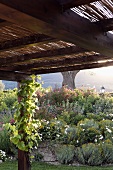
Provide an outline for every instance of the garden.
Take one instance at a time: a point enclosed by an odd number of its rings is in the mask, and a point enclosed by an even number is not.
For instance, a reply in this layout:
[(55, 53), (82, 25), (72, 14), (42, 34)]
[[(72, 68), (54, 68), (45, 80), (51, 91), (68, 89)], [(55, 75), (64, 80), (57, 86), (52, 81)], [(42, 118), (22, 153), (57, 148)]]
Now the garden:
[[(39, 152), (38, 147), (32, 142), (27, 146), (32, 148), (31, 153), (32, 169), (38, 169), (39, 167), (43, 167), (41, 169), (59, 169), (77, 169), (81, 170), (92, 169), (108, 169), (112, 168), (113, 160), (113, 99), (112, 94), (107, 93), (101, 94), (97, 93), (92, 89), (76, 89), (72, 90), (65, 87), (53, 89), (49, 88), (45, 89), (40, 86), (35, 94), (36, 100), (36, 106), (35, 111), (33, 115), (33, 120), (35, 120), (35, 125), (34, 123), (35, 131), (37, 130), (38, 136), (34, 136), (33, 140), (40, 145), (42, 143), (49, 143), (49, 148), (53, 154), (58, 164), (57, 166), (48, 164), (42, 163), (44, 161), (43, 157), (44, 155)], [(17, 154), (17, 148), (14, 144), (18, 143), (20, 137), (18, 134), (18, 141), (17, 138), (13, 138), (6, 127), (7, 123), (11, 125), (11, 127), (15, 128), (15, 118), (14, 113), (17, 112), (17, 89), (13, 89), (15, 90), (0, 91), (0, 161), (2, 162), (0, 165), (0, 169), (7, 169), (7, 166), (11, 165), (10, 167), (14, 169), (13, 166), (14, 166), (16, 170), (18, 157)], [(22, 144), (19, 149), (27, 149)], [(30, 109), (34, 110), (34, 105), (28, 109), (26, 105), (26, 107), (29, 111)], [(76, 167), (71, 166), (69, 165), (75, 165)], [(27, 132), (30, 133), (30, 131)]]

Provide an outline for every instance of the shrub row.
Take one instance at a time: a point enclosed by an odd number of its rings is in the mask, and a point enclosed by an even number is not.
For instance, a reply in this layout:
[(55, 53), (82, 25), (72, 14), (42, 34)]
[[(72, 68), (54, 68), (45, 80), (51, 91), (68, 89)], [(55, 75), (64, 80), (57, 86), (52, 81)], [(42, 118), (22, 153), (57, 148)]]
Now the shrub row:
[(56, 153), (55, 151), (58, 161), (63, 164), (71, 164), (75, 162), (77, 163), (86, 165), (95, 166), (107, 164), (112, 164), (113, 162), (113, 144), (112, 144), (107, 141), (104, 143), (96, 144), (92, 143), (84, 144), (80, 147), (75, 148), (73, 145), (61, 145), (57, 148), (56, 149)]

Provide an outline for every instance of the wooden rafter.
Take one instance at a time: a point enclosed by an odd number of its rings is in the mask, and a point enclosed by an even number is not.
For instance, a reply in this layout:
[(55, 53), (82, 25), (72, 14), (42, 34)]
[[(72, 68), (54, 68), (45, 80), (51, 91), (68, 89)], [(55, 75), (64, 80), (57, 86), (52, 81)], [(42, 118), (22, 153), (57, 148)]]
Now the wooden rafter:
[[(111, 56), (112, 58), (113, 49), (112, 51), (113, 43), (113, 35), (109, 33), (105, 34), (101, 27), (100, 27), (96, 24), (92, 23), (88, 20), (77, 15), (77, 14), (70, 10), (67, 11), (69, 12), (61, 13), (60, 9), (59, 4), (56, 0), (34, 0), (32, 4), (30, 1), (24, 0), (25, 1), (19, 0), (8, 0), (10, 1), (1, 0), (0, 7), (0, 17), (8, 20), (22, 25), (34, 31), (38, 31), (44, 33), (48, 35), (53, 35), (53, 37), (61, 39), (65, 41), (71, 42), (77, 44), (82, 47), (86, 49), (96, 51), (107, 56)], [(7, 7), (6, 5), (8, 5), (13, 8), (11, 8)], [(8, 14), (11, 13), (11, 15)], [(27, 8), (26, 6), (27, 3)]]
[(7, 66), (1, 66), (0, 70), (1, 69), (8, 70), (10, 69), (12, 71), (31, 71), (32, 73), (32, 68), (39, 69), (44, 68), (42, 69), (46, 68), (59, 67), (63, 65), (64, 68), (64, 66), (68, 67), (66, 66), (71, 66), (77, 64), (75, 65), (80, 64), (78, 65), (88, 64), (86, 65), (100, 61), (107, 60), (109, 59), (109, 57), (97, 54), (92, 53), (90, 54), (85, 53), (83, 54), (79, 54), (81, 55), (80, 57), (78, 53), (78, 55), (74, 55), (74, 54), (69, 56), (55, 57), (51, 59), (49, 58), (47, 58), (47, 60), (44, 58), (40, 61), (37, 60), (37, 61), (32, 60), (26, 63), (27, 62), (25, 62), (14, 64)]
[(51, 41), (55, 40), (55, 39), (49, 36), (42, 34), (38, 34), (40, 33), (33, 32), (27, 29), (22, 27), (23, 26), (18, 25), (5, 21), (1, 21), (0, 24), (0, 50), (4, 50), (6, 49), (18, 47), (21, 48), (21, 46), (34, 43), (38, 43), (43, 41), (43, 43), (48, 41), (50, 42)]
[[(47, 50), (37, 51), (33, 52), (33, 48), (31, 47), (35, 46), (38, 47), (38, 44), (31, 44), (33, 45), (28, 45), (23, 48), (28, 49), (28, 53), (26, 52), (27, 53), (22, 53), (21, 55), (21, 53), (17, 55), (17, 51), (15, 50), (14, 49), (11, 53), (9, 50), (9, 58), (8, 55), (8, 50), (6, 54), (7, 56), (5, 59), (4, 55), (2, 58), (2, 54), (1, 52), (0, 63), (1, 67), (4, 66), (10, 65), (14, 63), (23, 62), (23, 61), (26, 62), (30, 60), (37, 59), (37, 61), (41, 58), (45, 58), (45, 60), (48, 56), (49, 57), (54, 59), (54, 56), (58, 56), (60, 57), (64, 55), (68, 55), (75, 54), (82, 52), (86, 52), (86, 50), (75, 45), (71, 46), (64, 47), (60, 48), (52, 49), (54, 50), (49, 49)], [(30, 53), (29, 50), (29, 46), (30, 48), (33, 53)], [(20, 51), (24, 49), (20, 48)], [(15, 55), (11, 55), (13, 54), (15, 53)]]
[(39, 34), (32, 34), (31, 36), (27, 35), (29, 36), (25, 36), (22, 38), (20, 38), (12, 40), (4, 41), (4, 42), (0, 44), (0, 50), (6, 50), (7, 49), (8, 50), (15, 47), (21, 47), (22, 49), (22, 45), (23, 46), (34, 43), (38, 43), (43, 42), (44, 43), (45, 42), (49, 42), (55, 40), (55, 39), (48, 36), (43, 35)]

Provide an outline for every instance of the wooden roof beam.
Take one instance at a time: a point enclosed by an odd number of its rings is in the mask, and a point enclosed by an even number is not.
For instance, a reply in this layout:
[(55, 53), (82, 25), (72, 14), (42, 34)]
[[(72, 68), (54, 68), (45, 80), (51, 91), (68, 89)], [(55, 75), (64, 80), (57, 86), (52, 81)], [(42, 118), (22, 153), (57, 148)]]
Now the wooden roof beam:
[[(10, 65), (14, 63), (25, 62), (30, 60), (37, 59), (38, 62), (38, 59), (44, 58), (45, 59), (48, 57), (55, 59), (53, 58), (56, 56), (62, 57), (60, 56), (64, 55), (77, 54), (83, 52), (83, 53), (88, 51), (86, 51), (86, 50), (75, 45), (71, 46), (62, 48), (46, 50), (38, 51), (37, 53), (37, 51), (31, 54), (32, 53), (25, 53), (27, 54), (22, 53), (21, 55), (16, 55), (16, 51), (14, 50), (12, 51), (13, 55), (15, 52), (15, 56), (12, 56), (11, 58), (11, 54), (10, 52), (10, 57), (7, 56), (6, 59), (4, 56), (3, 59), (1, 55), (0, 57), (0, 67), (5, 66), (6, 66)], [(37, 44), (31, 44), (30, 47), (39, 45)], [(29, 45), (28, 44), (27, 46), (24, 47), (27, 48), (29, 47)], [(8, 51), (7, 54), (8, 56)]]
[(15, 81), (19, 81), (18, 82), (22, 80), (29, 79), (29, 75), (27, 74), (20, 73), (18, 72), (14, 72), (1, 70), (0, 73), (0, 79), (3, 80)]
[[(98, 52), (107, 56), (111, 56), (112, 58), (113, 52), (113, 35), (109, 33), (105, 34), (101, 27), (94, 23), (92, 23), (88, 20), (84, 18), (81, 17), (69, 9), (66, 13), (62, 13), (59, 3), (55, 0), (33, 0), (32, 4), (31, 1), (24, 0), (12, 0), (4, 1), (6, 0), (1, 0), (0, 3), (0, 17), (11, 22), (13, 22), (24, 26), (34, 31), (40, 32), (59, 39), (73, 43), (74, 43), (84, 48), (89, 50)], [(9, 5), (10, 7), (7, 6)]]
[(96, 22), (97, 25), (102, 28), (104, 32), (111, 31), (113, 30), (113, 18), (111, 18), (102, 20)]
[[(86, 69), (97, 68), (111, 66), (113, 66), (113, 61), (108, 61), (105, 63), (97, 63), (87, 64), (79, 65), (64, 67), (55, 68), (45, 69), (37, 70), (33, 70), (30, 74), (41, 74), (45, 73), (44, 74), (48, 73), (61, 72), (67, 71), (80, 70)], [(22, 73), (17, 72), (5, 71), (1, 70), (0, 73), (0, 79), (3, 80), (16, 81), (20, 82), (19, 81), (26, 79), (29, 79), (29, 74), (26, 74), (24, 71), (23, 73), (21, 72)]]
[[(102, 66), (106, 66), (106, 64), (107, 62), (111, 64), (112, 63), (113, 65), (113, 62), (109, 61), (111, 62), (106, 61), (102, 62), (96, 62), (98, 61), (93, 62), (89, 61), (91, 62), (87, 62), (75, 63), (77, 62), (73, 63), (68, 63), (66, 62), (65, 64), (65, 61), (63, 65), (60, 65), (60, 62), (59, 64), (57, 63), (56, 65), (54, 64), (52, 64), (50, 68), (49, 65), (46, 65), (38, 67), (29, 67), (29, 66), (25, 68), (22, 69), (23, 72), (32, 72), (34, 70), (38, 70), (36, 71), (41, 70), (43, 71), (45, 69), (50, 69), (59, 68), (57, 69), (64, 67), (62, 68), (67, 67), (65, 68), (75, 67), (76, 65), (77, 69), (79, 66), (81, 69), (85, 67), (85, 69), (91, 68), (89, 67), (93, 65), (100, 63), (98, 64), (102, 64)], [(101, 65), (100, 66), (101, 68)]]
[(65, 10), (75, 7), (76, 7), (87, 4), (97, 1), (95, 0), (59, 0), (59, 1), (63, 8)]
[(71, 66), (63, 67), (55, 68), (45, 69), (35, 70), (31, 72), (34, 74), (43, 74), (50, 73), (63, 72), (67, 71), (80, 70), (88, 69), (97, 68), (104, 67), (113, 66), (113, 61), (109, 61), (105, 63), (97, 63), (87, 64), (79, 65)]

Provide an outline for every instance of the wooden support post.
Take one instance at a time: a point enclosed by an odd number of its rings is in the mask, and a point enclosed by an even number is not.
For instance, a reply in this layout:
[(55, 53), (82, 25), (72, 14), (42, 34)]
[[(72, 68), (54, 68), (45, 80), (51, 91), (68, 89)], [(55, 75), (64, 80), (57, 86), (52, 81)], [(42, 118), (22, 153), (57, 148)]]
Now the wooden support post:
[(29, 156), (28, 152), (23, 152), (25, 151), (18, 150), (18, 170), (31, 170), (31, 168), (29, 160)]
[[(31, 170), (30, 160), (29, 157), (29, 153), (18, 149), (18, 170)], [(21, 98), (22, 97), (18, 96), (18, 102), (20, 102)], [(18, 89), (20, 87), (20, 83), (18, 81)], [(21, 116), (24, 114), (22, 111)]]

